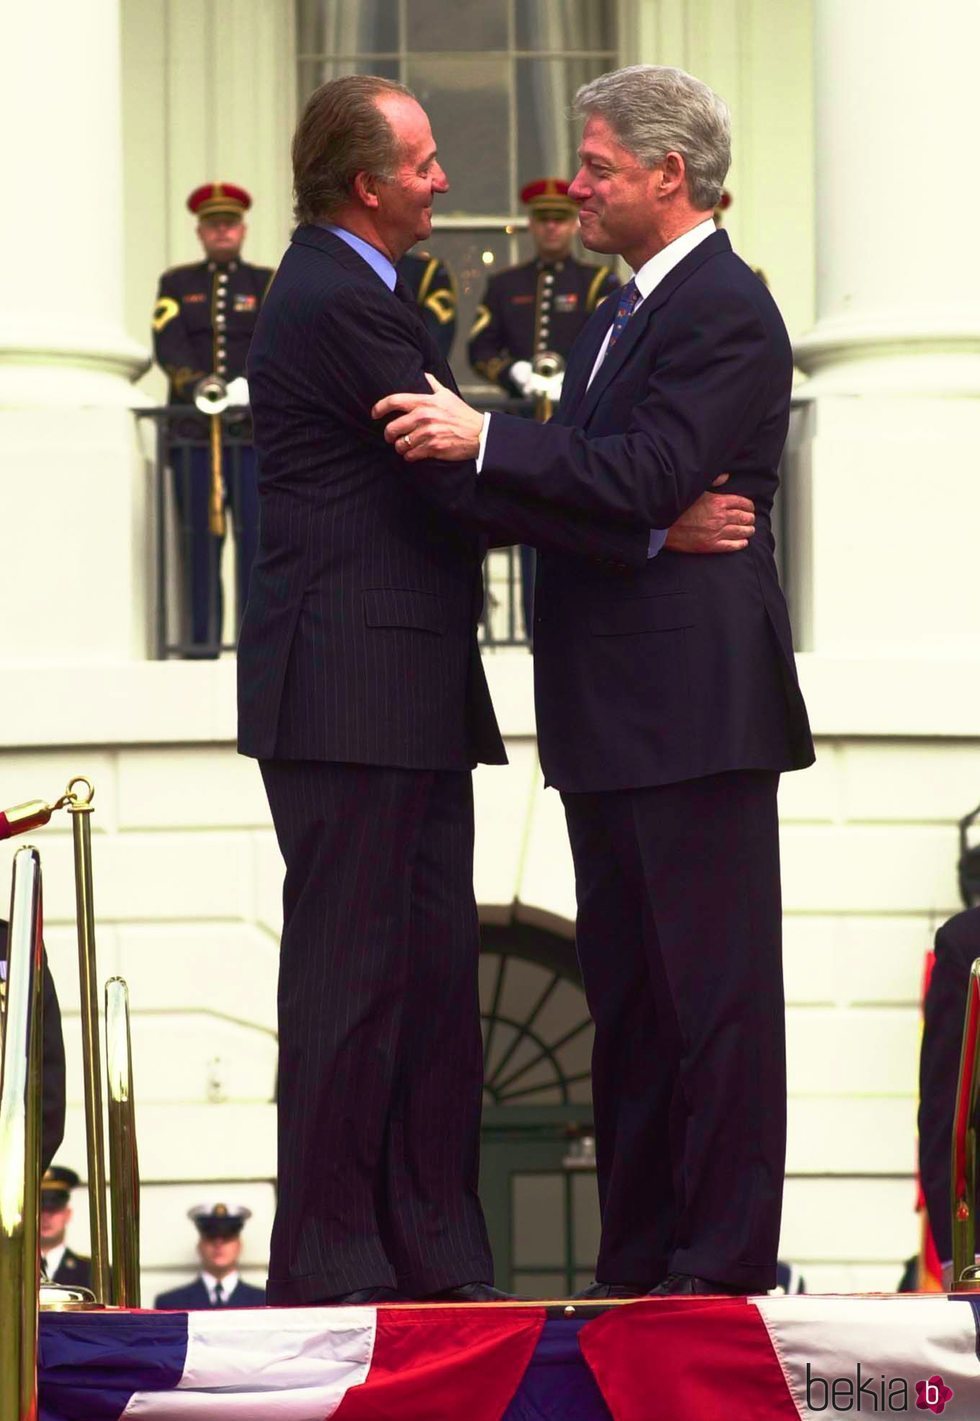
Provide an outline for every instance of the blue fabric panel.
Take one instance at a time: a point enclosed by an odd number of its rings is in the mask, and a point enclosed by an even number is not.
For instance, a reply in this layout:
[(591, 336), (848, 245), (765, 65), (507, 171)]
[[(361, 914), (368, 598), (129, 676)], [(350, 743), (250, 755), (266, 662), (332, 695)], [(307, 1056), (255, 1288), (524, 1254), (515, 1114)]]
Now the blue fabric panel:
[(554, 1319), (546, 1322), (537, 1347), (520, 1386), (504, 1416), (503, 1421), (612, 1421), (611, 1415), (579, 1348), (578, 1334), (586, 1319)]
[(187, 1344), (187, 1314), (117, 1314), (98, 1312), (81, 1314), (51, 1313), (41, 1315), (39, 1345), (40, 1421), (117, 1421), (134, 1392), (146, 1389), (167, 1390), (175, 1387), (183, 1374)]

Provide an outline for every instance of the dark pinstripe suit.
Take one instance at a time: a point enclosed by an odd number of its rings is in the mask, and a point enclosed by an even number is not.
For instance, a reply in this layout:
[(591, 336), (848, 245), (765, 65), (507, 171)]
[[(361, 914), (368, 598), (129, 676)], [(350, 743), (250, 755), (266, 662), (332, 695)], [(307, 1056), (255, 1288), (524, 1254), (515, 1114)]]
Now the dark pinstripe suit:
[(645, 558), (647, 533), (622, 523), (603, 531), (577, 514), (558, 520), (546, 506), (483, 496), (470, 463), (425, 480), (425, 466), (406, 467), (369, 417), (372, 404), (391, 389), (426, 389), (424, 370), (453, 381), (414, 307), (396, 298), (362, 258), (324, 228), (300, 227), (271, 286), (252, 342), (248, 369), (259, 464), (261, 534), (239, 646), (240, 750), (259, 757), (286, 869), (280, 988), (279, 1201), (271, 1248), (269, 1301), (296, 1304), (364, 1287), (394, 1285), (414, 1296), (491, 1276), (490, 1255), (476, 1191), (481, 1074), (476, 975), (478, 936), (472, 885), (471, 765), (505, 759), (477, 651), (482, 541), (471, 520), (493, 527), (506, 519), (506, 540), (540, 541), (625, 564)]

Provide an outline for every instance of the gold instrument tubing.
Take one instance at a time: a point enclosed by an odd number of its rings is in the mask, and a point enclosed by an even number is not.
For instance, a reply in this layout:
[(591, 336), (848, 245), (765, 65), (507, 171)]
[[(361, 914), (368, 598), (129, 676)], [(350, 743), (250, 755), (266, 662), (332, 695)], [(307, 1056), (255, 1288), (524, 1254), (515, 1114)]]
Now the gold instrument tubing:
[[(105, 1147), (103, 1119), (94, 915), (92, 883), (91, 822), (93, 788), (89, 781), (79, 777), (70, 782), (68, 789), (71, 799), (68, 806), (73, 832), (81, 1016), (91, 1242), (92, 1288), (96, 1301), (103, 1304), (109, 1301), (109, 1279)], [(87, 796), (74, 792), (77, 785), (86, 786)]]
[(952, 1138), (951, 1187), (953, 1254), (953, 1272), (952, 1287), (954, 1291), (980, 1291), (980, 1278), (975, 1264), (976, 1238), (975, 1203), (976, 1195), (976, 1120), (980, 1071), (980, 959), (973, 961), (968, 986)]
[(138, 1308), (140, 1304), (140, 1255), (139, 1232), (140, 1196), (134, 1098), (128, 988), (122, 979), (114, 976), (106, 984), (106, 1034), (109, 1144), (111, 1181), (110, 1194), (112, 1225), (112, 1301), (119, 1307)]
[[(532, 369), (535, 374), (550, 378), (563, 372), (565, 368), (565, 361), (561, 355), (553, 351), (541, 351), (532, 359)], [(554, 407), (550, 395), (544, 393), (537, 395), (535, 403), (535, 419), (539, 422), (546, 423), (551, 419)]]
[(0, 1095), (0, 1421), (35, 1421), (37, 1415), (38, 1253), (38, 1220), (40, 1196), (40, 1160), (42, 1003), (41, 946), (41, 866), (36, 848), (22, 847), (14, 858), (8, 945), (8, 978), (4, 1021)]
[(222, 422), (219, 414), (209, 415), (210, 430), (211, 477), (209, 499), (209, 530), (215, 537), (224, 537), (226, 530), (226, 524), (224, 506), (222, 430)]

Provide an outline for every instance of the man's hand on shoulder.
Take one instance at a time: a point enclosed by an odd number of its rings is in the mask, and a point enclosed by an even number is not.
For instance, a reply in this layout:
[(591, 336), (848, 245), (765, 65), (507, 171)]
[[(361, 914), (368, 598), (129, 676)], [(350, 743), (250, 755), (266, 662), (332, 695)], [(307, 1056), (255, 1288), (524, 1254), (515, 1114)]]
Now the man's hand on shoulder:
[[(665, 550), (691, 554), (709, 554), (737, 552), (745, 548), (755, 531), (755, 518), (754, 505), (749, 499), (739, 495), (714, 493), (707, 491), (668, 529)], [(713, 488), (726, 483), (730, 475), (723, 474), (714, 481)]]
[(372, 409), (372, 418), (381, 419), (394, 414), (385, 428), (385, 439), (409, 462), (430, 459), (458, 461), (476, 458), (479, 448), (483, 417), (449, 389), (443, 386), (432, 375), (426, 374), (433, 393), (425, 394), (407, 392), (391, 394), (379, 401)]

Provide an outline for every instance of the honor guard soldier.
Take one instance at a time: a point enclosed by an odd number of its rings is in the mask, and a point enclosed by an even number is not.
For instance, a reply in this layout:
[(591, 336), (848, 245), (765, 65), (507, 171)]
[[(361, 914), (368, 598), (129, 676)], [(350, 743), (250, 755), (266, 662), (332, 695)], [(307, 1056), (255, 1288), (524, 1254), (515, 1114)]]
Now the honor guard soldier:
[[(568, 196), (568, 182), (550, 177), (529, 183), (521, 191), (521, 201), (529, 207), (529, 228), (537, 254), (532, 261), (503, 270), (489, 278), (482, 302), (477, 309), (468, 344), (469, 361), (475, 372), (515, 397), (542, 399), (556, 405), (560, 397), (563, 365), (576, 338), (600, 302), (621, 284), (610, 266), (599, 266), (579, 261), (570, 252), (578, 228), (577, 205)], [(522, 607), (526, 635), (530, 641), (532, 633), (534, 549), (520, 548)], [(549, 352), (561, 358), (560, 370), (547, 375), (534, 370), (535, 360)]]
[[(241, 186), (209, 183), (195, 189), (187, 200), (188, 209), (198, 218), (197, 232), (206, 260), (168, 270), (160, 278), (153, 320), (155, 358), (169, 379), (169, 405), (193, 405), (200, 381), (216, 376), (213, 390), (219, 394), (225, 385), (231, 406), (247, 406), (246, 357), (263, 297), (273, 274), (270, 268), (252, 265), (240, 259), (246, 228), (243, 218), (252, 198)], [(174, 471), (176, 503), (182, 530), (182, 577), (190, 624), (183, 637), (190, 655), (217, 655), (221, 643), (222, 609), (219, 560), (224, 536), (211, 531), (209, 518), (213, 461), (207, 420), (193, 419), (172, 424), (171, 465)], [(257, 546), (258, 506), (254, 457), (247, 418), (224, 425), (221, 463), (224, 474), (224, 497), (232, 509), (235, 529), (238, 613), (244, 608), (249, 573)]]
[(437, 258), (424, 252), (405, 254), (396, 265), (397, 274), (403, 280), (415, 299), (424, 323), (432, 336), (443, 358), (448, 360), (456, 330), (457, 298), (455, 284), (447, 266)]
[(196, 1310), (221, 1307), (242, 1308), (264, 1306), (265, 1291), (242, 1281), (237, 1270), (242, 1247), (241, 1232), (252, 1211), (244, 1206), (217, 1202), (197, 1205), (188, 1211), (188, 1216), (196, 1225), (199, 1235), (197, 1251), (202, 1263), (202, 1268), (196, 1279), (188, 1285), (167, 1291), (157, 1296), (154, 1307), (165, 1310)]
[(65, 1243), (66, 1228), (72, 1217), (70, 1202), (71, 1191), (79, 1185), (79, 1176), (73, 1169), (53, 1165), (45, 1171), (41, 1181), (39, 1224), (39, 1243), (44, 1272), (49, 1282), (87, 1289), (91, 1287), (91, 1262), (89, 1258), (75, 1254)]

